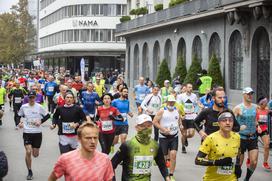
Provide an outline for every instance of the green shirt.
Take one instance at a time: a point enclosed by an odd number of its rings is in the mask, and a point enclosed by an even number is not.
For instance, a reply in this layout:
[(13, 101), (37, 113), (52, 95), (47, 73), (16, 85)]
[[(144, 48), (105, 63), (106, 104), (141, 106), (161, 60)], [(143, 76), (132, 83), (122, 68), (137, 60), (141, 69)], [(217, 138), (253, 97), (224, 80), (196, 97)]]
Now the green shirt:
[(5, 102), (6, 89), (2, 87), (0, 89), (0, 105), (3, 105)]

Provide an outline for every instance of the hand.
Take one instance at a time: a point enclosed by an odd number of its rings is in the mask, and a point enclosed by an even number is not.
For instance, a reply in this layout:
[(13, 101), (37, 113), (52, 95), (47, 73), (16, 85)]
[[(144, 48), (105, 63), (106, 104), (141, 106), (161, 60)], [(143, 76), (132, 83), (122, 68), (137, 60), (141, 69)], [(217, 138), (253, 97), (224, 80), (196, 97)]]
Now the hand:
[(259, 134), (262, 133), (262, 128), (261, 130), (260, 126), (257, 126), (257, 131)]
[(222, 159), (216, 160), (214, 161), (214, 165), (217, 166), (231, 166), (232, 164), (232, 158), (231, 157), (227, 157)]
[(95, 100), (95, 104), (98, 105), (100, 104), (99, 101)]
[(33, 124), (38, 127), (41, 125), (41, 121), (39, 120), (38, 120)]
[(244, 130), (248, 127), (245, 125), (241, 125), (240, 127), (240, 131)]
[(23, 128), (23, 122), (20, 122), (18, 125), (18, 126), (20, 129)]
[(113, 115), (109, 115), (109, 117), (111, 120), (115, 120), (115, 117)]
[(166, 135), (170, 135), (170, 129), (166, 128), (162, 128), (161, 131), (161, 132)]
[(241, 166), (239, 165), (235, 165), (235, 174), (237, 178), (237, 179), (241, 177), (242, 171)]
[(152, 111), (147, 109), (146, 111), (147, 113), (152, 114), (154, 112)]
[(56, 126), (56, 124), (52, 124), (54, 125), (50, 125), (50, 129), (53, 130)]
[(202, 130), (200, 130), (199, 133), (203, 141), (204, 139), (205, 141), (205, 139), (208, 135)]
[(170, 177), (168, 175), (165, 179), (165, 181), (171, 181)]

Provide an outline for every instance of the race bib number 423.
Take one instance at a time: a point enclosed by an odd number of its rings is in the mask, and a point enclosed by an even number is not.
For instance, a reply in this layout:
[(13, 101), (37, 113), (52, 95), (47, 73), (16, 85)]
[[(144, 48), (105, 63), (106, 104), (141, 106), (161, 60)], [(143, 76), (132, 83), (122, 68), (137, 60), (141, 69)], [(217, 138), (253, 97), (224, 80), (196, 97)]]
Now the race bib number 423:
[(153, 160), (153, 156), (134, 156), (133, 170), (133, 174), (147, 174), (151, 173), (151, 168)]

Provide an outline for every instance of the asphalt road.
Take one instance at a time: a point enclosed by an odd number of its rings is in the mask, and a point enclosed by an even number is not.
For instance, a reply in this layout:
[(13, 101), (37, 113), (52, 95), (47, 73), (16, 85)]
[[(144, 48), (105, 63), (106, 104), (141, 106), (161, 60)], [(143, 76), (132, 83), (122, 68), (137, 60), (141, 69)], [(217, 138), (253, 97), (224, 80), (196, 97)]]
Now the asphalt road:
[[(22, 134), (22, 130), (15, 130), (14, 128), (13, 113), (7, 104), (3, 120), (3, 125), (0, 129), (0, 149), (5, 151), (7, 155), (9, 163), (9, 170), (8, 175), (3, 179), (6, 181), (24, 181), (27, 174), (27, 170), (25, 165), (24, 156), (25, 152), (23, 144)], [(53, 131), (49, 129), (50, 122), (47, 122), (42, 125), (43, 127), (43, 140), (42, 145), (40, 151), (40, 157), (33, 159), (33, 166), (34, 180), (41, 181), (45, 181), (48, 177), (52, 170), (55, 162), (60, 154), (59, 152), (57, 130), (53, 130)], [(196, 134), (194, 138), (189, 140), (189, 146), (187, 149), (188, 154), (181, 154), (181, 144), (179, 145), (179, 149), (177, 157), (177, 164), (176, 168), (175, 177), (177, 181), (196, 181), (201, 180), (203, 175), (204, 175), (205, 167), (197, 166), (193, 163), (197, 152), (200, 141), (198, 134)], [(262, 154), (262, 148), (260, 148), (260, 154), (259, 158), (258, 167), (255, 172), (251, 180), (272, 181), (272, 172), (267, 172), (263, 170), (261, 166), (263, 157)], [(153, 166), (152, 175), (152, 181), (158, 181), (163, 180), (161, 176), (157, 166)], [(130, 139), (135, 133), (134, 125), (135, 118), (129, 120), (130, 124), (129, 137)], [(121, 172), (121, 167), (120, 165), (116, 171), (117, 179), (120, 180)], [(243, 174), (242, 178), (244, 177), (246, 170), (244, 165), (243, 170)], [(116, 145), (114, 150), (118, 150), (118, 145)], [(270, 164), (272, 164), (272, 159), (270, 156)], [(97, 148), (100, 150), (100, 147)], [(64, 180), (63, 178), (60, 180)]]

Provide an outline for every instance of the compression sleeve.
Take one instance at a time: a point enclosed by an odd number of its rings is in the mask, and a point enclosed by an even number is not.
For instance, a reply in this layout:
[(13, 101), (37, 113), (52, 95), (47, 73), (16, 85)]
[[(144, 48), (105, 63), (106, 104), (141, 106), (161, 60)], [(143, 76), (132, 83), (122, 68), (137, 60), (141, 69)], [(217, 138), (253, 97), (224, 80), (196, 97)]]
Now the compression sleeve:
[(168, 175), (169, 175), (168, 170), (166, 166), (164, 157), (161, 147), (160, 148), (159, 146), (158, 153), (154, 159), (155, 159), (156, 163), (158, 166), (160, 170), (161, 174), (165, 180)]
[(41, 120), (42, 123), (46, 122), (50, 117), (50, 114), (48, 112)]
[(208, 155), (204, 153), (200, 151), (199, 151), (196, 157), (195, 162), (196, 165), (209, 166), (214, 166), (214, 162), (213, 160), (209, 160), (205, 157)]
[(115, 154), (111, 160), (114, 171), (120, 163), (125, 160), (125, 158), (128, 154), (128, 147), (126, 143), (123, 143), (119, 148), (119, 149)]
[(197, 116), (194, 121), (194, 124), (195, 128), (198, 132), (202, 129), (200, 125), (201, 125), (201, 121), (202, 123), (205, 119), (206, 111), (206, 109), (205, 109), (201, 111)]

